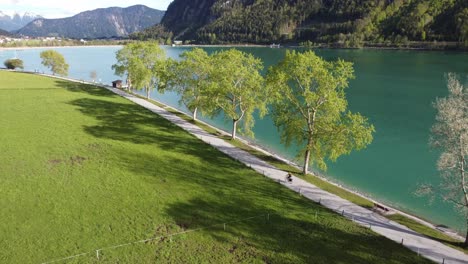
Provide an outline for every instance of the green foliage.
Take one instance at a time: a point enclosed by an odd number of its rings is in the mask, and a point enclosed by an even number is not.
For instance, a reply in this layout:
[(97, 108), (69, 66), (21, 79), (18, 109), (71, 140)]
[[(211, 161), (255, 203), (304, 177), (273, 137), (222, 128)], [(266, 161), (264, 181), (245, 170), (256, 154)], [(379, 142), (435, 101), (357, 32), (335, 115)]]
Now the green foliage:
[(456, 22), (457, 28), (457, 29), (459, 32), (459, 40), (464, 43), (464, 45), (468, 47), (468, 8), (465, 8), (457, 14), (455, 18), (456, 18), (457, 24)]
[(293, 142), (302, 147), (298, 155), (305, 155), (303, 174), (307, 173), (310, 160), (322, 169), (327, 169), (325, 159), (335, 160), (343, 154), (348, 154), (354, 149), (361, 149), (371, 143), (374, 127), (368, 123), (366, 118), (357, 113), (347, 112), (347, 102), (344, 91), (348, 86), (348, 80), (353, 77), (353, 68), (351, 63), (340, 60), (333, 62), (328, 62), (317, 56), (311, 51), (300, 53), (288, 51), (284, 60), (277, 65), (269, 69), (267, 80), (268, 85), (275, 95), (276, 99), (273, 105), (273, 120), (280, 133), (282, 142), (288, 146)]
[(397, 35), (410, 41), (458, 41), (463, 42), (466, 38), (466, 14), (464, 9), (468, 8), (468, 0), (398, 0), (392, 1), (370, 0), (334, 0), (320, 1), (292, 0), (232, 1), (228, 2), (219, 0), (208, 1), (200, 0), (193, 1), (175, 0), (168, 9), (160, 25), (144, 31), (139, 36), (150, 36), (154, 38), (162, 38), (170, 32), (175, 34), (180, 40), (194, 39), (201, 43), (237, 43), (241, 42), (254, 43), (303, 42), (308, 41), (331, 44), (341, 47), (360, 47), (366, 45), (383, 45), (406, 46), (406, 44), (394, 43)]
[[(268, 92), (263, 86), (264, 81), (260, 71), (263, 67), (261, 60), (249, 54), (233, 49), (224, 51), (218, 52), (213, 55), (212, 61), (213, 69), (211, 73), (211, 79), (212, 83), (210, 92), (212, 97), (214, 98), (213, 103), (223, 111), (226, 117), (231, 119), (233, 123), (232, 138), (235, 140), (237, 131), (239, 128), (242, 134), (253, 136), (251, 128), (254, 124), (253, 113), (257, 110), (261, 118), (267, 113)], [(240, 127), (237, 126), (240, 121)]]
[(318, 44), (313, 42), (309, 40), (305, 41), (298, 44), (302, 47), (309, 48), (313, 48), (319, 46)]
[(18, 69), (16, 68), (24, 69), (23, 61), (20, 59), (15, 58), (13, 59), (9, 59), (4, 62), (5, 67), (8, 69)]
[(120, 76), (127, 74), (127, 81), (131, 87), (135, 87), (137, 89), (143, 89), (146, 91), (148, 99), (152, 89), (156, 88), (161, 91), (165, 88), (166, 60), (165, 51), (159, 47), (159, 45), (153, 41), (151, 42), (135, 42), (127, 44), (120, 50), (116, 54), (117, 63), (112, 66), (116, 74)]
[(67, 76), (68, 74), (69, 65), (67, 64), (63, 55), (58, 52), (54, 50), (47, 50), (40, 53), (40, 57), (42, 60), (41, 64), (42, 63), (45, 67), (51, 68), (50, 69), (54, 75), (57, 74), (63, 76)]
[(167, 40), (167, 39), (172, 37), (172, 33), (166, 30), (165, 27), (160, 24), (156, 24), (155, 26), (149, 27), (144, 30), (130, 34), (129, 38), (136, 40), (142, 41), (145, 40), (157, 40), (161, 44), (165, 44), (163, 40)]
[[(2, 263), (42, 263), (85, 252), (90, 253), (67, 261), (71, 263), (209, 263), (214, 261), (218, 263), (380, 263), (384, 264), (431, 263), (410, 250), (304, 198), (235, 161), (159, 116), (102, 88), (32, 75), (0, 71), (0, 106), (0, 119), (9, 129), (0, 129), (0, 138), (9, 144), (2, 144), (0, 159), (0, 173), (1, 189), (0, 254)], [(153, 241), (100, 251), (100, 260), (96, 260), (96, 249), (137, 240), (162, 236), (211, 226), (200, 232), (192, 232), (169, 239), (164, 237)], [(264, 217), (227, 224), (225, 231), (221, 224), (267, 213), (271, 213), (268, 223)]]
[(213, 115), (215, 111), (209, 92), (212, 84), (210, 77), (213, 70), (212, 58), (202, 49), (198, 48), (193, 49), (193, 50), (182, 53), (180, 62), (170, 61), (169, 68), (170, 76), (168, 86), (173, 90), (180, 94), (180, 103), (184, 103), (187, 108), (193, 113), (193, 119), (197, 120), (197, 111), (201, 110), (202, 114), (207, 115)]

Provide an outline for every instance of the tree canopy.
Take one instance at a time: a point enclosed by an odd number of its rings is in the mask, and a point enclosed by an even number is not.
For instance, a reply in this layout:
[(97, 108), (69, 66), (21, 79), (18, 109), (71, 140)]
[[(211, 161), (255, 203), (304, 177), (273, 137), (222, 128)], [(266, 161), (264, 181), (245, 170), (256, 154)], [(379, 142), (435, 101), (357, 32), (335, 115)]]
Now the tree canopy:
[(304, 162), (303, 173), (307, 174), (310, 161), (322, 169), (326, 169), (326, 158), (334, 161), (343, 154), (348, 154), (354, 149), (361, 149), (371, 143), (373, 138), (374, 127), (368, 123), (367, 119), (358, 113), (353, 113), (347, 110), (348, 104), (345, 95), (345, 90), (348, 86), (348, 80), (354, 77), (352, 63), (341, 60), (329, 62), (319, 57), (312, 51), (301, 53), (293, 51), (288, 51), (283, 61), (269, 69), (267, 80), (268, 85), (275, 99), (273, 103), (273, 120), (280, 133), (282, 142), (289, 146), (292, 142), (301, 147), (298, 156), (304, 155)]
[(202, 49), (196, 47), (195, 49), (181, 53), (181, 62), (170, 61), (168, 62), (171, 74), (170, 81), (171, 88), (181, 95), (180, 102), (183, 103), (193, 114), (193, 119), (196, 120), (198, 110), (202, 110), (202, 113), (210, 115), (214, 114), (215, 110), (210, 98), (209, 93), (210, 88), (213, 84), (211, 80), (211, 74), (213, 70), (212, 58)]
[(116, 74), (121, 76), (127, 73), (129, 86), (145, 90), (148, 98), (149, 98), (151, 90), (157, 87), (160, 90), (165, 89), (166, 61), (165, 51), (159, 47), (159, 45), (155, 42), (134, 42), (126, 45), (120, 50), (116, 54), (117, 63), (112, 66)]
[(233, 124), (232, 133), (232, 139), (236, 139), (236, 133), (239, 129), (242, 134), (253, 136), (252, 128), (254, 124), (253, 112), (257, 110), (261, 118), (267, 113), (268, 94), (267, 90), (264, 86), (264, 80), (260, 72), (263, 67), (261, 60), (251, 55), (235, 49), (231, 49), (213, 54), (212, 64), (214, 68), (211, 74), (213, 85), (210, 92), (213, 99), (213, 103), (223, 111), (226, 118), (231, 119)]
[(57, 74), (63, 76), (67, 76), (68, 74), (69, 65), (67, 64), (63, 55), (58, 52), (54, 50), (47, 50), (40, 53), (40, 57), (42, 60), (42, 64), (46, 67), (50, 68), (53, 74)]

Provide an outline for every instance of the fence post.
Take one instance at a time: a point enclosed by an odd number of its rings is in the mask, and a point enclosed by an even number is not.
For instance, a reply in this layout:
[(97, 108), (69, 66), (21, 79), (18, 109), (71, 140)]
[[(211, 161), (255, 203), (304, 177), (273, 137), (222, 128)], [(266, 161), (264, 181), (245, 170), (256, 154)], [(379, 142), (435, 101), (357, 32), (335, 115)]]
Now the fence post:
[(402, 245), (403, 245), (404, 239), (402, 237), (401, 244)]
[(344, 210), (342, 210), (342, 216), (344, 216)]

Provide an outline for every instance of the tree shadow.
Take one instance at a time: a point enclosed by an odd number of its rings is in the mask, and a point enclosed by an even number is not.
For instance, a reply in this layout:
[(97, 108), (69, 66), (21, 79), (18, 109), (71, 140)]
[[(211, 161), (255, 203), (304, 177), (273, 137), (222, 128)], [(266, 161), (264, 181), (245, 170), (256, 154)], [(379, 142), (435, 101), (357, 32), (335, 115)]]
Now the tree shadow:
[[(192, 157), (183, 154), (176, 157), (168, 157), (163, 153), (156, 151), (151, 153), (135, 150), (130, 151), (123, 148), (113, 150), (118, 153), (119, 163), (126, 170), (155, 182), (168, 181), (180, 182), (180, 187), (187, 186), (188, 190), (198, 190), (218, 196), (224, 199), (230, 199), (230, 197), (262, 197), (275, 200), (287, 201), (291, 201), (290, 205), (303, 201), (300, 196), (293, 196), (288, 189), (283, 188), (278, 184), (265, 177), (261, 177), (255, 172), (249, 169), (243, 164), (225, 155), (209, 145), (202, 142), (203, 146), (189, 153)], [(298, 207), (289, 207), (284, 209), (296, 210)]]
[(98, 138), (110, 139), (119, 141), (130, 142), (136, 144), (154, 144), (161, 148), (180, 152), (190, 154), (199, 154), (199, 149), (206, 144), (185, 133), (181, 133), (182, 129), (161, 117), (142, 107), (132, 103), (122, 103), (90, 98), (79, 98), (68, 103), (79, 108), (78, 111), (97, 120), (99, 124), (93, 125), (87, 125), (83, 127), (84, 131)]
[[(166, 188), (171, 188), (171, 193), (190, 193), (189, 197), (163, 202), (167, 216), (171, 221), (163, 225), (172, 227), (162, 235), (203, 228), (202, 232), (212, 238), (226, 252), (217, 254), (227, 254), (239, 262), (248, 262), (254, 259), (261, 259), (267, 263), (430, 263), (397, 243), (368, 231), (363, 227), (359, 227), (334, 212), (313, 203), (274, 182), (253, 172), (243, 174), (240, 170), (246, 170), (245, 166), (232, 160), (215, 149), (205, 145), (201, 163), (187, 159), (183, 156), (174, 158), (161, 157), (156, 153), (137, 152), (119, 148), (117, 157), (125, 169), (133, 172), (155, 185), (168, 184)], [(155, 230), (155, 236), (161, 235), (161, 230)], [(313, 218), (316, 211), (320, 217)], [(225, 231), (223, 223), (227, 223)], [(346, 230), (351, 226), (352, 231)], [(266, 214), (270, 214), (269, 221)]]
[[(167, 206), (166, 213), (181, 229), (193, 229), (272, 212), (272, 220), (260, 225), (256, 222), (248, 221), (233, 225), (227, 232), (211, 229), (204, 231), (216, 240), (225, 243), (233, 243), (232, 237), (242, 237), (243, 241), (248, 240), (249, 246), (262, 249), (266, 254), (265, 262), (295, 262), (288, 258), (292, 256), (305, 262), (314, 263), (328, 263), (333, 259), (348, 263), (369, 263), (369, 256), (377, 258), (375, 262), (410, 263), (414, 254), (391, 241), (378, 236), (357, 232), (351, 232), (335, 227), (336, 223), (323, 223), (312, 220), (303, 213), (303, 219), (273, 212), (291, 211), (297, 216), (302, 211), (312, 208), (322, 213), (331, 214), (333, 213), (310, 202), (279, 185), (253, 172), (249, 173), (242, 172), (246, 167), (186, 132), (174, 124), (146, 109), (130, 102), (115, 102), (106, 98), (114, 96), (110, 91), (94, 86), (64, 82), (65, 88), (73, 92), (78, 92), (101, 97), (101, 99), (81, 98), (68, 102), (82, 113), (95, 119), (98, 124), (83, 126), (84, 130), (94, 137), (131, 143), (155, 145), (155, 149), (168, 150), (172, 156), (157, 152), (153, 153), (116, 147), (118, 163), (125, 169), (154, 182), (177, 181), (185, 190), (194, 189), (208, 194), (200, 198), (192, 198), (187, 201), (172, 203)], [(231, 252), (235, 252), (238, 245), (233, 245)], [(191, 159), (182, 155), (192, 155)], [(178, 157), (173, 154), (183, 154)]]
[[(325, 214), (322, 210), (319, 217), (315, 219), (309, 215), (296, 212), (292, 214), (284, 210), (276, 211), (273, 207), (262, 204), (247, 198), (238, 197), (231, 199), (217, 199), (197, 198), (184, 202), (178, 202), (171, 205), (166, 211), (176, 225), (182, 230), (191, 230), (201, 228), (203, 232), (217, 241), (228, 245), (229, 250), (225, 254), (236, 254), (235, 258), (246, 255), (243, 251), (247, 251), (251, 248), (259, 249), (256, 256), (248, 256), (244, 259), (239, 260), (248, 262), (250, 257), (263, 259), (267, 263), (292, 263), (297, 262), (308, 263), (431, 263), (430, 261), (418, 258), (415, 254), (393, 242), (382, 237), (359, 232), (348, 232), (343, 228), (338, 228), (339, 220), (335, 224), (330, 217), (339, 217)], [(291, 203), (296, 201), (288, 201), (284, 204)], [(239, 245), (239, 241), (243, 241), (243, 245)]]
[(75, 82), (68, 81), (57, 79), (54, 80), (56, 86), (64, 88), (70, 92), (83, 93), (95, 96), (104, 97), (116, 97), (117, 95), (106, 89), (102, 87), (99, 87), (98, 84), (94, 85)]

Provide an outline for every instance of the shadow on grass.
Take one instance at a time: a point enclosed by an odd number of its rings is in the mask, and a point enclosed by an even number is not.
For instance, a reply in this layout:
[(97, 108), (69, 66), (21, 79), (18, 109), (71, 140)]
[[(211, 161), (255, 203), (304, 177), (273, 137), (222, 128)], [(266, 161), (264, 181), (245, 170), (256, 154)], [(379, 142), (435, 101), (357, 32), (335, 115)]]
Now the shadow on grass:
[[(69, 91), (84, 93), (102, 98), (82, 98), (71, 101), (70, 104), (77, 107), (80, 112), (97, 120), (99, 124), (84, 127), (85, 131), (95, 137), (139, 144), (155, 145), (159, 148), (173, 153), (181, 153), (193, 156), (193, 158), (184, 157), (174, 158), (153, 153), (123, 150), (116, 158), (128, 170), (142, 176), (149, 176), (160, 182), (167, 178), (179, 182), (181, 186), (173, 187), (189, 191), (192, 187), (198, 191), (208, 193), (205, 198), (193, 199), (169, 205), (166, 213), (182, 227), (191, 229), (225, 221), (232, 219), (241, 219), (279, 209), (271, 199), (281, 200), (281, 210), (300, 211), (315, 205), (279, 186), (274, 188), (273, 183), (253, 173), (240, 172), (245, 166), (231, 159), (194, 137), (184, 132), (180, 128), (152, 112), (132, 103), (123, 103), (105, 100), (115, 95), (105, 89), (87, 85), (62, 82)], [(400, 246), (379, 236), (362, 234), (358, 232), (351, 232), (333, 227), (331, 223), (321, 223), (278, 215), (275, 224), (259, 225), (255, 223), (243, 224), (229, 230), (230, 236), (245, 237), (252, 245), (248, 247), (263, 249), (271, 255), (275, 255), (275, 262), (283, 262), (277, 252), (284, 253), (285, 262), (289, 261), (288, 254), (307, 262), (330, 263), (329, 259), (335, 259), (339, 262), (356, 263), (369, 263), (371, 256), (380, 256), (380, 260), (393, 259), (392, 263), (410, 263), (414, 255)], [(206, 231), (216, 239), (224, 242), (233, 240), (216, 232)], [(324, 209), (316, 207), (318, 211), (330, 213)], [(196, 159), (203, 159), (202, 164)], [(272, 262), (266, 258), (265, 262)]]
[(95, 96), (106, 97), (116, 97), (117, 95), (108, 90), (98, 86), (80, 83), (56, 79), (55, 84), (59, 87), (65, 88), (69, 91), (73, 92), (84, 93)]
[[(232, 257), (239, 258), (238, 262), (249, 261), (241, 257), (261, 258), (267, 263), (303, 263), (431, 263), (392, 241), (364, 230), (364, 228), (356, 226), (332, 212), (301, 197), (265, 178), (256, 175), (252, 172), (243, 174), (244, 166), (236, 163), (215, 150), (203, 149), (205, 163), (201, 164), (184, 159), (161, 159), (155, 154), (128, 152), (122, 149), (118, 156), (127, 169), (141, 176), (146, 176), (148, 181), (158, 185), (170, 182), (171, 193), (190, 193), (188, 200), (182, 198), (177, 202), (166, 205), (166, 213), (180, 231), (216, 226), (203, 231), (215, 240), (229, 245), (229, 254), (240, 254)], [(224, 231), (222, 223), (244, 219), (252, 216), (260, 216), (254, 219), (226, 225), (228, 230)], [(271, 213), (271, 221), (267, 221), (262, 216)], [(313, 216), (316, 211), (319, 216), (316, 221)]]
[(234, 160), (208, 145), (205, 144), (193, 152), (194, 158), (189, 158), (183, 155), (176, 158), (172, 157), (162, 156), (158, 152), (150, 153), (146, 153), (135, 151), (129, 151), (123, 148), (118, 150), (119, 164), (123, 165), (125, 169), (137, 175), (148, 177), (150, 181), (158, 183), (166, 181), (177, 182), (180, 188), (186, 188), (188, 192), (204, 192), (225, 199), (229, 199), (232, 197), (262, 197), (262, 199), (280, 200), (283, 202), (291, 202), (283, 209), (296, 210), (299, 208), (294, 205), (304, 201), (299, 195), (292, 195), (290, 190), (282, 188), (280, 185), (260, 176), (256, 173), (248, 169), (245, 165)]
[(84, 126), (84, 130), (88, 133), (98, 138), (110, 139), (138, 144), (153, 144), (164, 149), (169, 149), (192, 155), (199, 154), (199, 150), (204, 143), (197, 140), (190, 140), (191, 136), (181, 132), (180, 128), (152, 112), (132, 103), (121, 103), (90, 98), (80, 98), (70, 102), (71, 105), (77, 106), (79, 111), (86, 115), (94, 118), (98, 121), (97, 125)]
[[(251, 258), (261, 258), (266, 263), (292, 263), (296, 262), (307, 263), (431, 263), (408, 250), (393, 242), (378, 236), (339, 229), (334, 226), (340, 223), (333, 223), (333, 215), (329, 214), (320, 215), (319, 220), (313, 220), (310, 216), (297, 214), (290, 216), (286, 214), (276, 213), (270, 208), (248, 199), (201, 199), (197, 198), (186, 202), (179, 202), (172, 205), (165, 211), (181, 229), (193, 229), (214, 226), (203, 231), (217, 241), (228, 244), (229, 254), (236, 254), (235, 258), (240, 262), (247, 261)], [(222, 224), (255, 216), (259, 217), (226, 225), (226, 231)], [(270, 213), (269, 221), (265, 216)], [(238, 259), (243, 256), (247, 259)]]

